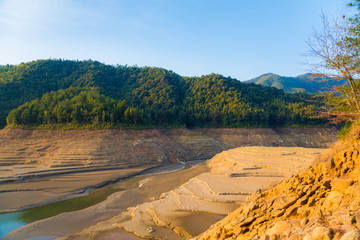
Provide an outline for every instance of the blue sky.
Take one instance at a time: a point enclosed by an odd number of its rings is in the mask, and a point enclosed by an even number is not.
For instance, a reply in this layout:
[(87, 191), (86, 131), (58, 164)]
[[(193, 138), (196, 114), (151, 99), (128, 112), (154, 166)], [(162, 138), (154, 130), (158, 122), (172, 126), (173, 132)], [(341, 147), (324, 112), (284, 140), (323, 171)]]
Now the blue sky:
[(307, 67), (301, 63), (307, 60), (303, 55), (306, 50), (305, 40), (309, 37), (315, 28), (319, 28), (321, 24), (320, 16), (321, 12), (335, 18), (350, 14), (345, 0), (175, 0), (0, 0), (0, 64), (16, 64), (38, 59), (59, 58), (76, 60), (91, 59), (110, 64), (149, 66), (163, 67), (184, 76), (199, 76), (212, 73), (217, 73), (242, 80), (246, 80), (265, 73), (271, 72), (285, 76), (296, 76), (307, 72)]

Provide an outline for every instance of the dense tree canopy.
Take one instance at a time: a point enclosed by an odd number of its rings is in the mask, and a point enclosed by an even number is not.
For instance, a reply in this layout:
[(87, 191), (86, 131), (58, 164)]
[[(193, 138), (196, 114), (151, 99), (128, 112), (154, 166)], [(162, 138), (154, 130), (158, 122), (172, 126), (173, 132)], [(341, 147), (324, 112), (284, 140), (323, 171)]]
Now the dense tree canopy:
[(297, 95), (287, 94), (280, 90), (275, 88), (263, 87), (259, 85), (252, 84), (244, 84), (234, 79), (226, 78), (220, 75), (213, 74), (204, 76), (198, 78), (186, 78), (187, 88), (186, 100), (187, 116), (188, 125), (202, 125), (244, 127), (259, 126), (269, 126), (302, 125), (320, 123), (310, 117), (315, 115), (315, 106), (305, 99), (311, 100), (311, 96), (306, 94), (302, 95), (298, 94)]
[(312, 118), (316, 113), (316, 109), (321, 105), (313, 103), (311, 95), (301, 94), (288, 94), (278, 89), (243, 83), (233, 79), (214, 74), (198, 77), (185, 78), (165, 69), (149, 67), (110, 66), (93, 61), (40, 60), (13, 66), (8, 65), (0, 67), (0, 120), (3, 126), (7, 116), (7, 124), (14, 127), (23, 126), (23, 127), (69, 125), (76, 127), (84, 125), (98, 127), (137, 127), (141, 126), (162, 127), (178, 126), (197, 127), (238, 127), (306, 125), (314, 125), (327, 122), (323, 119), (316, 119)]
[(74, 123), (78, 125), (85, 124), (91, 124), (95, 126), (106, 123), (118, 123), (122, 122), (127, 123), (141, 123), (143, 116), (143, 111), (134, 108), (128, 107), (126, 101), (116, 101), (97, 92), (93, 89), (83, 89), (70, 87), (68, 89), (55, 92), (46, 93), (41, 99), (36, 99), (30, 102), (28, 102), (13, 110), (9, 114), (7, 118), (8, 124), (15, 125), (30, 125), (53, 124), (65, 124)]

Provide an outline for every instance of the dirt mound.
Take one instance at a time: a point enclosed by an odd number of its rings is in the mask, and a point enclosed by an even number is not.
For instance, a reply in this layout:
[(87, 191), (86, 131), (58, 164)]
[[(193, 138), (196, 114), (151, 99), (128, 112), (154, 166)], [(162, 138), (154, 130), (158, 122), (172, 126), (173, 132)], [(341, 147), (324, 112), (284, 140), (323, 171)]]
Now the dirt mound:
[(360, 178), (360, 134), (357, 134), (351, 142), (338, 144), (334, 149), (335, 153), (328, 157), (324, 155), (322, 160), (300, 173), (280, 183), (272, 189), (260, 191), (248, 198), (242, 206), (218, 223), (196, 239), (343, 239), (360, 239)]

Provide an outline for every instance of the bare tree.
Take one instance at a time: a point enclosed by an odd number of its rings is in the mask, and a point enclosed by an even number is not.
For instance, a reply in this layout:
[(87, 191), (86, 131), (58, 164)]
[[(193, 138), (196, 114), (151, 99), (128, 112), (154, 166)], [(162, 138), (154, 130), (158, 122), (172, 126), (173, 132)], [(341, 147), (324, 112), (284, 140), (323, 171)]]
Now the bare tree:
[(322, 13), (322, 27), (320, 31), (314, 31), (313, 35), (307, 42), (309, 55), (320, 60), (317, 64), (311, 64), (315, 71), (315, 72), (339, 79), (346, 79), (350, 85), (337, 88), (339, 93), (334, 95), (332, 102), (338, 107), (327, 112), (329, 115), (333, 115), (341, 118), (349, 118), (348, 121), (360, 114), (359, 91), (359, 87), (357, 83), (360, 71), (359, 48), (358, 44), (354, 44), (352, 33), (348, 21), (347, 22), (344, 16), (341, 21), (330, 24), (326, 16)]

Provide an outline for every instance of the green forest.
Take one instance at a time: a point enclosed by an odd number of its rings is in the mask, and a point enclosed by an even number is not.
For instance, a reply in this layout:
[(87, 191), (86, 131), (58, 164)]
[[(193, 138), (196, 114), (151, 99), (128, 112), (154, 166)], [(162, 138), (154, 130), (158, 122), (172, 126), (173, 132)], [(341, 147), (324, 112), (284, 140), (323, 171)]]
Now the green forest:
[(141, 128), (168, 127), (273, 127), (296, 126), (316, 126), (326, 124), (326, 119), (317, 118), (317, 110), (324, 104), (319, 96), (305, 94), (289, 94), (275, 88), (262, 86), (251, 83), (243, 83), (235, 79), (216, 74), (212, 74), (199, 77), (183, 77), (169, 70), (153, 67), (119, 66), (113, 66), (90, 60), (85, 61), (51, 60), (39, 60), (18, 65), (0, 66), (0, 126), (28, 128)]

